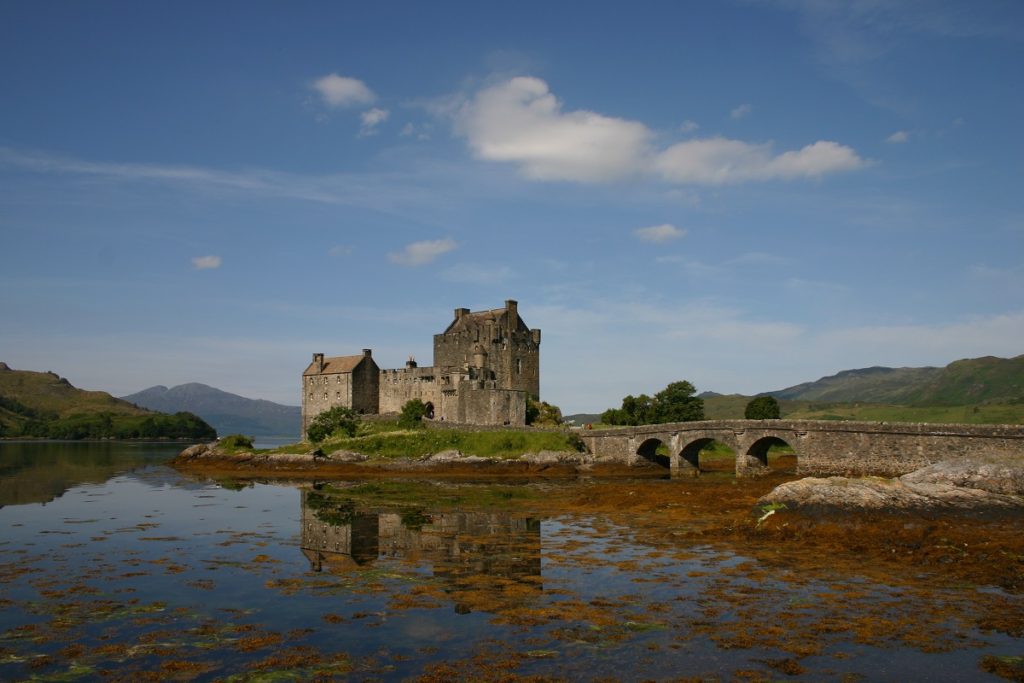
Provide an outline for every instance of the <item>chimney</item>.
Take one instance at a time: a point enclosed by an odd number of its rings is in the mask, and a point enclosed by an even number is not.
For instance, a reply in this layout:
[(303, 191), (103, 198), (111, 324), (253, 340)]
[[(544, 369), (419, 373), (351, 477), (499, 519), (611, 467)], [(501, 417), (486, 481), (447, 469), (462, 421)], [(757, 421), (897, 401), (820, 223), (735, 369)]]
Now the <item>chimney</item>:
[(322, 372), (324, 367), (324, 353), (314, 353), (312, 357), (312, 362), (315, 368), (317, 373)]
[(456, 308), (454, 313), (456, 320), (460, 319), (464, 316), (469, 314), (470, 310), (467, 308)]
[(414, 357), (415, 356), (409, 356), (409, 357), (406, 363), (406, 367), (410, 369), (415, 368), (417, 367), (417, 363)]
[(518, 328), (518, 319), (517, 302), (516, 300), (509, 299), (504, 302), (505, 304), (508, 316), (509, 333), (514, 333)]
[(363, 356), (367, 358), (371, 358), (372, 354), (372, 350), (370, 349), (363, 349), (362, 352), (363, 352)]

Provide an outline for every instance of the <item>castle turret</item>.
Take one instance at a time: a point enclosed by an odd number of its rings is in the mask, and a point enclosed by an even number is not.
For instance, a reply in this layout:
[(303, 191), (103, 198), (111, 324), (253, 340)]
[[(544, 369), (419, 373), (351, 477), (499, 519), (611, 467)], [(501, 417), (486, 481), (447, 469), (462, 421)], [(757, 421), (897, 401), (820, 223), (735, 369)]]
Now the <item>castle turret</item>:
[(487, 367), (487, 361), (488, 355), (486, 350), (483, 345), (478, 343), (479, 344), (474, 345), (472, 355), (472, 367), (480, 369), (483, 369)]

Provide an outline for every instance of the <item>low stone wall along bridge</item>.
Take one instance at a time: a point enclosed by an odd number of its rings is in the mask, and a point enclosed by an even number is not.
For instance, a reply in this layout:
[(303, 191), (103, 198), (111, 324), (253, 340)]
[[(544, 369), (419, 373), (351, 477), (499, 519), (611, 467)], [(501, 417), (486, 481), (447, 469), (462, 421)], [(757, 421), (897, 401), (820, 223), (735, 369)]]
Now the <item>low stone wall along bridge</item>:
[(1024, 455), (1024, 425), (982, 425), (786, 420), (717, 420), (580, 431), (580, 436), (591, 453), (631, 465), (637, 465), (644, 459), (666, 465), (674, 474), (697, 473), (700, 468), (700, 451), (716, 440), (736, 452), (736, 476), (754, 475), (768, 466), (768, 451), (773, 445), (786, 444), (795, 451), (798, 475), (864, 475), (897, 476), (943, 460), (971, 455), (999, 453)]

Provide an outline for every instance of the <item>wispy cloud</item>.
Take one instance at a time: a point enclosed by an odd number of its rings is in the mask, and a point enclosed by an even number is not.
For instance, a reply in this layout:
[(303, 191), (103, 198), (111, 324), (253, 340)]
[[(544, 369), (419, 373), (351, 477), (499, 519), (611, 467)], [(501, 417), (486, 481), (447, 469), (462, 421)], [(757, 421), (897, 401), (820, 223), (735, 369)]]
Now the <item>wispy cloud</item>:
[(680, 124), (679, 128), (680, 132), (687, 133), (692, 132), (698, 129), (700, 125), (696, 122), (691, 120), (685, 120)]
[(670, 224), (663, 224), (653, 226), (635, 229), (633, 233), (641, 240), (654, 243), (665, 243), (683, 237), (687, 231)]
[(776, 154), (770, 143), (756, 144), (718, 137), (677, 143), (661, 151), (654, 147), (654, 134), (645, 124), (582, 110), (566, 112), (545, 81), (534, 77), (520, 76), (481, 90), (457, 109), (456, 128), (479, 159), (516, 164), (525, 177), (536, 180), (563, 180), (588, 183), (617, 181), (632, 176), (651, 176), (671, 183), (716, 185), (754, 181), (818, 178), (828, 174), (862, 168), (868, 164), (851, 148), (833, 141), (819, 140), (799, 149)]
[[(391, 214), (417, 216), (423, 211), (411, 208), (441, 203), (431, 181), (442, 174), (436, 165), (428, 170), (411, 169), (407, 172), (304, 175), (254, 168), (226, 170), (193, 166), (146, 163), (93, 161), (38, 152), (26, 152), (0, 146), (0, 167), (7, 166), (33, 172), (73, 177), (93, 178), (120, 183), (149, 183), (185, 189), (205, 194), (220, 193), (243, 193), (265, 197), (269, 196), (336, 205), (361, 206)], [(447, 168), (444, 172), (462, 174), (462, 169)]]
[(389, 253), (388, 258), (393, 263), (405, 266), (417, 266), (432, 262), (441, 255), (455, 249), (458, 245), (453, 239), (442, 239), (440, 240), (414, 242), (405, 246), (401, 251)]
[(739, 105), (730, 111), (730, 118), (734, 120), (739, 120), (745, 118), (751, 114), (752, 110), (752, 105), (748, 103), (744, 103)]
[(900, 130), (893, 133), (886, 138), (886, 142), (893, 144), (897, 144), (906, 143), (909, 139), (909, 135), (907, 131)]
[(377, 133), (377, 127), (389, 118), (390, 114), (389, 110), (378, 108), (375, 107), (362, 113), (361, 118), (362, 123), (359, 135), (362, 137), (373, 135)]
[(344, 244), (340, 244), (331, 247), (328, 251), (329, 256), (338, 257), (350, 255), (353, 251), (353, 246)]
[(341, 108), (369, 104), (376, 100), (376, 95), (361, 80), (332, 73), (314, 80), (310, 87), (319, 93), (324, 103), (333, 108)]
[(191, 262), (194, 269), (200, 270), (217, 269), (222, 265), (222, 260), (221, 256), (210, 255), (191, 258)]

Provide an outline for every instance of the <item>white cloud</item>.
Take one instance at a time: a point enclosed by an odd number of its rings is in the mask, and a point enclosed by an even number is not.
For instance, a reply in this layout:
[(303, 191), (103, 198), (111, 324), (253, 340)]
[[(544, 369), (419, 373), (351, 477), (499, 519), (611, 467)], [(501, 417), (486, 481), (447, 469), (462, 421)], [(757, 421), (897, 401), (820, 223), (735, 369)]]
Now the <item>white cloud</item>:
[(589, 182), (602, 182), (618, 179), (642, 170), (652, 133), (641, 123), (614, 118), (583, 110), (565, 112), (544, 81), (533, 77), (516, 77), (506, 82), (482, 90), (460, 109), (457, 119), (459, 132), (465, 136), (477, 157), (485, 160), (517, 163), (528, 178), (543, 180), (567, 180)]
[(353, 247), (350, 245), (339, 244), (341, 245), (336, 245), (330, 248), (328, 252), (330, 256), (338, 257), (350, 255), (353, 251)]
[(220, 256), (210, 255), (208, 256), (194, 257), (191, 261), (193, 268), (199, 270), (212, 269), (216, 269), (220, 267), (222, 263), (222, 259)]
[(677, 143), (657, 156), (654, 167), (670, 182), (717, 185), (752, 181), (787, 180), (798, 178), (817, 178), (829, 173), (854, 170), (865, 167), (868, 163), (851, 148), (831, 141), (818, 141), (799, 150), (773, 155), (770, 144), (752, 144), (737, 140), (717, 137)]
[(402, 251), (389, 253), (388, 257), (391, 262), (401, 265), (412, 266), (418, 266), (431, 262), (441, 255), (457, 248), (457, 243), (451, 239), (442, 239), (440, 240), (414, 242), (406, 245)]
[(690, 120), (685, 120), (679, 125), (679, 130), (684, 133), (688, 133), (696, 130), (699, 128), (699, 124), (694, 121)]
[(455, 115), (457, 132), (465, 137), (478, 159), (514, 163), (527, 178), (538, 180), (563, 180), (581, 182), (607, 182), (635, 175), (652, 175), (673, 183), (718, 185), (737, 182), (817, 178), (830, 173), (859, 169), (868, 164), (851, 148), (832, 141), (817, 141), (798, 150), (773, 155), (770, 144), (755, 144), (720, 137), (682, 142), (660, 151), (651, 146), (655, 136), (644, 124), (583, 110), (566, 112), (543, 80), (532, 77), (517, 77), (479, 91), (473, 98), (463, 103)]
[(748, 103), (744, 103), (731, 110), (730, 117), (734, 120), (739, 120), (748, 116), (752, 111), (752, 106)]
[(635, 229), (634, 234), (642, 240), (655, 243), (663, 243), (683, 237), (686, 233), (686, 230), (678, 228), (670, 224), (659, 225)]
[(411, 122), (407, 122), (402, 128), (398, 134), (402, 137), (415, 137), (416, 140), (423, 141), (431, 139), (432, 124), (428, 122), (417, 125)]
[(354, 78), (341, 76), (336, 73), (332, 73), (318, 79), (312, 83), (311, 88), (317, 91), (328, 106), (339, 108), (372, 103), (376, 98), (375, 94), (361, 81)]
[(909, 134), (905, 131), (898, 131), (893, 133), (886, 138), (886, 142), (894, 144), (906, 143), (909, 139)]
[(361, 114), (361, 119), (362, 125), (360, 131), (360, 137), (376, 134), (377, 130), (377, 126), (385, 121), (389, 118), (390, 114), (389, 110), (374, 107), (366, 111)]

